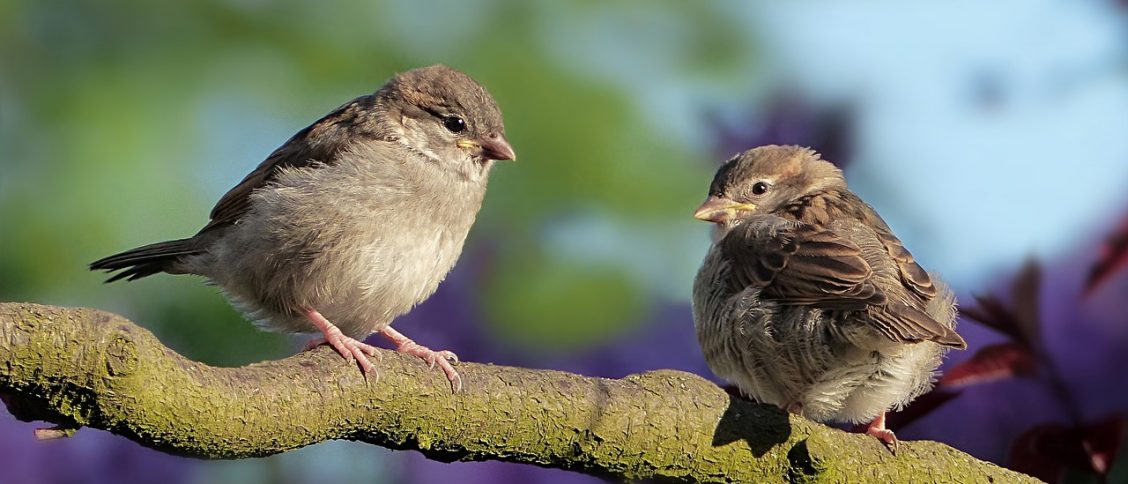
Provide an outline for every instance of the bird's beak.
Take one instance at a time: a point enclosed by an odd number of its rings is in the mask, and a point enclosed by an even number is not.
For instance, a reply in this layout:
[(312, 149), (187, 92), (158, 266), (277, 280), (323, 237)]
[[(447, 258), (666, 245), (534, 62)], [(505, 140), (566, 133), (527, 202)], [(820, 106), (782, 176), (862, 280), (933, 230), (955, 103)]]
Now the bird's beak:
[(479, 140), (463, 139), (456, 142), (459, 147), (472, 150), (474, 154), (486, 159), (502, 161), (505, 160), (516, 160), (516, 155), (513, 149), (504, 136), (495, 133), (487, 136)]
[(732, 219), (739, 211), (753, 211), (757, 208), (755, 204), (747, 203), (739, 203), (723, 198), (715, 196), (709, 196), (707, 200), (698, 207), (694, 214), (694, 218), (704, 221), (715, 223), (723, 223)]

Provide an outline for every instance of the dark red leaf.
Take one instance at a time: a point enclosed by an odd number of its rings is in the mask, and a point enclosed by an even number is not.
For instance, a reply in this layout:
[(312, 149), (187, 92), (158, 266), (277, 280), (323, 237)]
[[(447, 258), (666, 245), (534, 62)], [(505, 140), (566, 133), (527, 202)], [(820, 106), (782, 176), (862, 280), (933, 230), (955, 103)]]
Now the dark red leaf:
[(1077, 453), (1082, 453), (1080, 440), (1063, 425), (1052, 423), (1036, 426), (1023, 433), (1017, 438), (1012, 446), (1008, 467), (1014, 470), (1031, 476), (1052, 484), (1060, 481), (1067, 462), (1071, 458), (1064, 453), (1070, 449)]
[(1040, 292), (1042, 277), (1041, 265), (1034, 259), (1028, 259), (1012, 283), (1012, 292), (1014, 304), (1014, 317), (1024, 337), (1023, 341), (1032, 342), (1039, 341), (1039, 336), (1041, 324), (1040, 315)]
[(1014, 309), (1008, 308), (998, 297), (991, 295), (975, 296), (976, 306), (961, 308), (961, 314), (1003, 334), (1028, 347), (1038, 344), (1041, 324), (1040, 315), (1040, 293), (1042, 274), (1040, 265), (1035, 259), (1029, 259), (1015, 277), (1011, 287), (1011, 295), (1014, 302)]
[(1049, 482), (1060, 481), (1063, 469), (1070, 468), (1089, 472), (1102, 476), (1107, 475), (1113, 464), (1122, 440), (1125, 422), (1122, 414), (1112, 414), (1094, 423), (1085, 425), (1079, 429), (1055, 423), (1038, 425), (1018, 437), (1012, 447), (1010, 463), (1011, 468)]
[(961, 308), (960, 315), (972, 319), (1017, 341), (1026, 341), (1024, 334), (1016, 317), (1010, 310), (1005, 307), (999, 299), (991, 295), (975, 296), (976, 306)]
[(1018, 376), (1026, 376), (1032, 374), (1037, 367), (1036, 359), (1029, 349), (1017, 343), (1007, 342), (983, 347), (970, 358), (958, 364), (946, 372), (939, 382), (939, 386), (949, 388), (956, 388)]
[(886, 426), (891, 429), (898, 430), (905, 427), (919, 419), (929, 414), (949, 401), (960, 395), (960, 391), (950, 391), (934, 390), (919, 397), (902, 410), (887, 415)]
[(1091, 267), (1085, 284), (1084, 295), (1087, 296), (1091, 294), (1121, 269), (1128, 267), (1128, 217), (1126, 217), (1119, 227), (1107, 238), (1100, 250), (1100, 255), (1097, 262)]
[(1123, 414), (1112, 414), (1097, 422), (1086, 425), (1083, 429), (1083, 443), (1085, 452), (1088, 457), (1088, 466), (1096, 473), (1100, 475), (1106, 475), (1111, 468), (1117, 455), (1122, 440), (1125, 424), (1125, 420)]

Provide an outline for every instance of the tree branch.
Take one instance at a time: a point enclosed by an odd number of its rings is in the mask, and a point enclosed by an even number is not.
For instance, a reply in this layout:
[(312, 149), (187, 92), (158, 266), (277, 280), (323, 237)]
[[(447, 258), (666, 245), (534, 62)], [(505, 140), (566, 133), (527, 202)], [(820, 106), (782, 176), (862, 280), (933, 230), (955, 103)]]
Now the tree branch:
[(190, 361), (162, 345), (151, 333), (116, 315), (90, 309), (74, 309), (28, 304), (0, 304), (0, 390), (12, 414), (23, 420), (45, 420), (58, 426), (42, 434), (57, 437), (84, 426), (103, 429), (164, 452), (206, 458), (237, 458), (269, 455), (332, 439), (358, 440), (393, 449), (413, 449), (439, 461), (503, 460), (566, 469), (623, 480), (646, 479), (711, 482), (856, 481), (862, 482), (955, 481), (1037, 482), (934, 442), (904, 442), (895, 457), (871, 437), (844, 432), (789, 415), (775, 408), (734, 399), (712, 383), (691, 374), (663, 369), (618, 380), (585, 377), (563, 372), (466, 363), (460, 365), (465, 391), (453, 396), (445, 377), (412, 358), (384, 351), (380, 380), (367, 386), (357, 370), (327, 348), (238, 368), (217, 368)]

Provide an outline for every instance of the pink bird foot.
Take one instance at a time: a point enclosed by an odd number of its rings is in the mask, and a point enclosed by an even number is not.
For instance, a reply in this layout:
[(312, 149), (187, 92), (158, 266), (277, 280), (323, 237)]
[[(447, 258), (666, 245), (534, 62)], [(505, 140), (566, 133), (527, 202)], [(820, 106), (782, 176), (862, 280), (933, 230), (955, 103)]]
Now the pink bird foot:
[(876, 438), (885, 444), (895, 456), (899, 446), (899, 442), (894, 433), (885, 427), (885, 411), (878, 416), (867, 426), (865, 433)]
[(360, 368), (367, 382), (368, 375), (372, 375), (377, 382), (379, 378), (379, 373), (368, 357), (380, 358), (377, 348), (343, 334), (340, 330), (317, 311), (312, 309), (306, 309), (305, 315), (322, 333), (324, 337), (313, 340), (306, 344), (304, 352), (324, 344), (328, 344), (342, 356), (345, 360), (356, 363)]
[(458, 356), (449, 350), (435, 351), (418, 344), (389, 326), (379, 332), (382, 335), (396, 346), (396, 351), (418, 357), (428, 364), (432, 368), (438, 366), (444, 373), (451, 384), (452, 391), (456, 393), (462, 390), (462, 380), (460, 376), (450, 363), (458, 363)]
[(795, 401), (783, 407), (782, 408), (789, 413), (802, 416), (803, 406), (802, 402)]

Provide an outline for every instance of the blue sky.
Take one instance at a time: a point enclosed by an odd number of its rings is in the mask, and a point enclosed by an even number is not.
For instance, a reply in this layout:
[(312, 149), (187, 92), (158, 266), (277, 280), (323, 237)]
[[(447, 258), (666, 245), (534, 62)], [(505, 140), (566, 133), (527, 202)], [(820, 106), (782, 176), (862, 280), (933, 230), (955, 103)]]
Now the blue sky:
[(919, 256), (962, 287), (1004, 268), (1014, 268), (1030, 253), (1051, 257), (1111, 227), (1108, 217), (1128, 211), (1128, 45), (1123, 16), (1111, 14), (1112, 3), (1012, 0), (992, 2), (934, 2), (926, 5), (889, 1), (853, 2), (761, 2), (739, 11), (762, 30), (773, 76), (797, 82), (817, 97), (849, 96), (859, 100), (859, 157), (852, 177), (853, 187), (875, 205)]
[[(743, 50), (722, 60), (723, 69), (701, 73), (685, 67), (693, 43), (708, 33), (699, 22), (681, 22), (677, 10), (658, 8), (640, 10), (608, 3), (573, 9), (545, 1), (538, 10), (541, 44), (529, 50), (553, 56), (580, 76), (630, 93), (654, 132), (682, 141), (693, 163), (714, 163), (706, 112), (727, 109), (745, 112), (784, 85), (815, 103), (849, 102), (857, 109), (857, 154), (847, 176), (853, 189), (875, 206), (921, 261), (963, 290), (978, 290), (989, 276), (1017, 267), (1028, 255), (1054, 256), (1109, 229), (1109, 217), (1128, 211), (1128, 30), (1111, 3), (1040, 0), (1025, 1), (904, 3), (889, 0), (841, 3), (827, 1), (718, 3), (710, 22), (728, 22)], [(561, 258), (622, 266), (653, 291), (674, 300), (688, 300), (692, 276), (709, 243), (707, 226), (689, 223), (678, 228), (612, 219), (595, 208), (558, 222), (543, 235), (547, 249)], [(213, 199), (294, 129), (286, 123), (264, 123), (250, 92), (228, 94), (203, 104), (204, 118), (225, 120), (208, 126), (215, 143), (206, 172), (204, 199)], [(483, 2), (470, 15), (448, 17), (444, 35), (412, 47), (425, 56), (445, 58), (457, 53), (458, 39), (489, 17), (490, 2)], [(401, 1), (397, 12), (407, 17), (426, 10), (427, 5)], [(705, 189), (708, 179), (686, 181)], [(390, 43), (408, 37), (385, 36)], [(639, 239), (654, 242), (640, 248)]]
[[(1052, 257), (1111, 228), (1108, 218), (1128, 211), (1128, 40), (1122, 16), (1112, 15), (1110, 3), (1012, 0), (995, 2), (933, 2), (928, 4), (887, 1), (837, 3), (828, 1), (729, 3), (721, 8), (728, 20), (746, 25), (744, 41), (759, 54), (754, 59), (736, 60), (730, 78), (699, 77), (678, 68), (674, 55), (688, 33), (675, 29), (610, 28), (633, 21), (626, 12), (609, 6), (610, 18), (592, 13), (587, 36), (552, 35), (556, 52), (589, 76), (607, 81), (636, 94), (637, 107), (699, 152), (708, 152), (709, 126), (701, 122), (703, 105), (744, 109), (783, 84), (817, 103), (848, 101), (858, 109), (858, 155), (848, 175), (852, 188), (873, 204), (924, 263), (963, 290), (979, 290), (986, 277), (1017, 267), (1029, 254)], [(686, 287), (708, 243), (705, 230), (665, 237), (664, 249), (686, 255), (660, 262), (631, 246), (630, 240), (656, 240), (648, 228), (606, 224), (594, 216), (557, 229), (551, 243), (563, 254), (636, 267), (640, 277), (676, 299), (688, 297)], [(654, 272), (678, 275), (654, 279)], [(661, 14), (654, 21), (659, 26), (667, 24)]]

